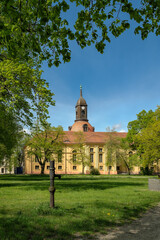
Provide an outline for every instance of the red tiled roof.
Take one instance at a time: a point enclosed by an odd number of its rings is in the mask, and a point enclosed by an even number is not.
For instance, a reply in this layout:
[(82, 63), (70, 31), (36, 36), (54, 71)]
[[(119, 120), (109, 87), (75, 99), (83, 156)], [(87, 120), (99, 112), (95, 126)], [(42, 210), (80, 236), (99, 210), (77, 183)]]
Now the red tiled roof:
[[(125, 132), (83, 132), (85, 140), (86, 143), (95, 144), (93, 143), (102, 144), (106, 143), (107, 139), (108, 141), (111, 134), (113, 135), (113, 133), (115, 137), (124, 138), (126, 137), (127, 133)], [(75, 132), (71, 131), (64, 131), (65, 135), (64, 133), (64, 143), (68, 144), (72, 144), (76, 143), (75, 139), (76, 139), (77, 136), (76, 136)]]

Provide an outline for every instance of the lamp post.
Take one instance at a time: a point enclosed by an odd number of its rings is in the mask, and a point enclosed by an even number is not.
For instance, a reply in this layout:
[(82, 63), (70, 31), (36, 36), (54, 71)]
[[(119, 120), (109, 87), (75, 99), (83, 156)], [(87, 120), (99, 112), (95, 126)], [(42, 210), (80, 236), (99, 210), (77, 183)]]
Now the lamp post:
[(54, 161), (50, 161), (50, 185), (49, 189), (50, 195), (50, 207), (53, 208), (55, 207), (54, 202), (54, 195), (55, 191), (54, 184), (55, 170), (55, 162)]

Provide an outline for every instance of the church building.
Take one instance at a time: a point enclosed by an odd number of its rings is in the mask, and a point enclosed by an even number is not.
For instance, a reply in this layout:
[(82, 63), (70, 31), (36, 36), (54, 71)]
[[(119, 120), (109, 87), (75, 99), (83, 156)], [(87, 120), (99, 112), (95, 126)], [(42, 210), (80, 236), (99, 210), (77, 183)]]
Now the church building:
[[(98, 169), (101, 174), (116, 174), (122, 172), (126, 172), (126, 168), (123, 166), (115, 166), (117, 165), (108, 166), (106, 163), (106, 151), (105, 145), (107, 141), (113, 133), (101, 132), (96, 132), (94, 127), (90, 124), (87, 116), (88, 108), (86, 101), (82, 95), (82, 87), (80, 87), (80, 96), (76, 104), (75, 109), (75, 120), (72, 126), (68, 126), (68, 131), (64, 131), (64, 140), (63, 138), (64, 145), (63, 150), (61, 155), (57, 157), (57, 161), (55, 162), (56, 172), (58, 174), (81, 174), (83, 166), (76, 161), (77, 154), (73, 147), (77, 144), (76, 139), (76, 133), (80, 132), (83, 133), (84, 139), (85, 149), (85, 153), (89, 160), (90, 164), (84, 167), (84, 173), (89, 174), (91, 169), (94, 168)], [(26, 153), (25, 164), (25, 174), (40, 174), (41, 170), (39, 165), (34, 156), (29, 156), (28, 157)], [(123, 132), (115, 132), (116, 136), (120, 138), (125, 138), (127, 133)], [(44, 173), (49, 174), (49, 162), (46, 162), (45, 169)]]

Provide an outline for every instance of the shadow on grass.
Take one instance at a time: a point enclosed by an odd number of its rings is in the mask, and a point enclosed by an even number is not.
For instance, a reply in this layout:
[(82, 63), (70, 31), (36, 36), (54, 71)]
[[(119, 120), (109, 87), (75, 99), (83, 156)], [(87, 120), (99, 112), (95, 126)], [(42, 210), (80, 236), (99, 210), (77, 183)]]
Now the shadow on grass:
[(29, 181), (45, 181), (49, 180), (49, 175), (15, 175), (11, 174), (9, 175), (0, 175), (0, 180), (15, 181), (26, 181), (24, 182)]
[[(143, 186), (147, 183), (139, 182), (140, 183), (136, 182), (120, 181), (105, 180), (107, 181), (101, 179), (101, 181), (85, 179), (85, 181), (79, 181), (79, 179), (73, 180), (68, 183), (67, 181), (56, 180), (55, 183), (56, 189), (60, 190), (61, 191), (74, 191), (93, 190), (103, 190), (120, 187), (130, 186), (134, 187)], [(37, 180), (29, 182), (30, 181), (14, 182), (4, 182), (0, 183), (0, 188), (7, 187), (23, 187), (24, 190), (30, 189), (37, 190), (43, 190), (41, 191), (48, 189), (49, 185), (49, 180), (44, 182), (44, 181), (39, 182), (40, 180), (37, 183)]]
[[(59, 240), (70, 240), (75, 238), (75, 232), (82, 236), (84, 233), (92, 234), (99, 231), (116, 226), (121, 225), (120, 223), (116, 223), (114, 219), (108, 217), (94, 216), (86, 213), (84, 207), (85, 206), (80, 205), (74, 208), (66, 209), (68, 208), (57, 207), (54, 209), (49, 209), (48, 203), (43, 203), (45, 204), (40, 204), (37, 210), (31, 208), (30, 216), (25, 215), (21, 212), (17, 212), (16, 214), (6, 216), (6, 211), (0, 211), (0, 215), (4, 217), (0, 221), (0, 239), (5, 240), (3, 239), (29, 240), (40, 240), (45, 239), (52, 240), (50, 239)], [(143, 206), (132, 208), (127, 207), (123, 206), (119, 207), (121, 218), (121, 222), (125, 222), (133, 217), (138, 217), (139, 213), (146, 209), (147, 205), (144, 204)], [(59, 219), (56, 223), (55, 218)], [(66, 221), (63, 221), (65, 216)], [(114, 208), (113, 204), (111, 207)], [(83, 215), (83, 218), (80, 216)]]
[(39, 218), (40, 219), (36, 219), (29, 217), (28, 217), (22, 214), (17, 214), (17, 215), (13, 217), (9, 217), (1, 219), (0, 220), (0, 239), (3, 240), (9, 239), (16, 240), (36, 240), (53, 239), (57, 240), (64, 239), (72, 239), (72, 235), (67, 231), (63, 230), (64, 229), (56, 231), (54, 225), (52, 226), (48, 224), (46, 220), (45, 221)]

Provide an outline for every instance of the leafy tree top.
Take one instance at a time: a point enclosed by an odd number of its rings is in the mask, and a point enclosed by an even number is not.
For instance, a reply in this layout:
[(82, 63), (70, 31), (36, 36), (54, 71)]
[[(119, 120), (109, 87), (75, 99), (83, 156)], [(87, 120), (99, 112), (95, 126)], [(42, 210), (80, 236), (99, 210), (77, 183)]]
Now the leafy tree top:
[[(10, 57), (23, 59), (32, 58), (38, 58), (39, 61), (48, 60), (49, 66), (54, 65), (58, 66), (62, 60), (66, 62), (70, 61), (71, 53), (69, 46), (70, 40), (76, 40), (77, 44), (83, 48), (92, 44), (94, 44), (97, 50), (101, 53), (103, 53), (106, 42), (110, 42), (111, 35), (117, 37), (127, 29), (130, 27), (130, 20), (135, 20), (138, 24), (135, 30), (135, 34), (141, 33), (142, 40), (146, 38), (150, 32), (155, 32), (156, 35), (160, 35), (160, 11), (159, 13), (160, 5), (159, 0), (148, 0), (136, 1), (137, 5), (131, 0), (67, 0), (69, 1), (61, 0), (1, 0), (0, 7), (1, 16), (0, 21), (1, 34), (0, 39), (1, 45), (0, 52), (3, 57), (3, 51), (7, 51)], [(77, 17), (75, 21), (70, 21), (68, 17), (72, 6), (75, 8), (75, 4), (77, 8)]]

